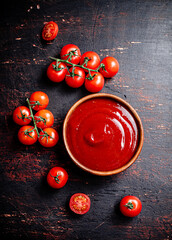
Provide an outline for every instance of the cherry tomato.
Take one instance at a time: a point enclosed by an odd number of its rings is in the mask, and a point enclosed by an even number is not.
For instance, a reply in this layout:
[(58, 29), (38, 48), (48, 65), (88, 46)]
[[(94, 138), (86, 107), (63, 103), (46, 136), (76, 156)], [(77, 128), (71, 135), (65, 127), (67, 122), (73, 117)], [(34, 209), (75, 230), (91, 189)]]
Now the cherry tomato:
[(20, 125), (27, 125), (31, 122), (32, 118), (30, 117), (28, 116), (30, 116), (30, 112), (29, 108), (28, 108), (24, 106), (19, 106), (21, 107), (17, 107), (14, 111), (13, 114), (13, 118), (14, 122)]
[[(87, 51), (89, 52), (86, 52), (81, 56), (80, 65), (84, 65), (83, 66), (88, 68), (91, 69), (96, 70), (100, 64), (100, 58), (98, 54), (92, 51)], [(83, 62), (87, 61), (86, 62), (86, 63)]]
[(38, 128), (42, 128), (42, 129), (46, 127), (51, 127), (53, 125), (54, 121), (54, 117), (52, 113), (51, 111), (50, 113), (50, 111), (46, 109), (41, 109), (43, 110), (39, 110), (35, 115), (34, 118), (36, 122), (36, 124)]
[(91, 76), (94, 78), (92, 80), (86, 79), (91, 77), (90, 76), (88, 73), (85, 80), (85, 88), (90, 92), (94, 93), (98, 92), (103, 88), (104, 84), (104, 78), (101, 73), (97, 72), (91, 72)]
[[(74, 64), (78, 64), (79, 63), (81, 58), (81, 54), (80, 50), (76, 45), (72, 44), (67, 44), (69, 45), (65, 45), (61, 50), (60, 57), (65, 60), (68, 59), (68, 61)], [(68, 64), (66, 65), (70, 66), (72, 65)], [(71, 54), (70, 58), (69, 55), (69, 54)], [(69, 56), (69, 60), (68, 58)]]
[(28, 126), (24, 126), (20, 128), (18, 134), (18, 138), (21, 143), (25, 145), (30, 145), (34, 144), (37, 140), (38, 136), (37, 135), (36, 129), (35, 131), (33, 126), (26, 125)]
[(58, 26), (55, 22), (51, 21), (46, 24), (45, 25), (43, 28), (42, 33), (42, 38), (47, 41), (49, 41), (55, 39), (56, 35), (57, 37), (58, 31)]
[(47, 70), (47, 75), (50, 80), (54, 82), (60, 82), (64, 80), (65, 76), (67, 73), (67, 67), (65, 63), (59, 62), (53, 61), (55, 62), (52, 62), (49, 66)]
[(65, 78), (65, 80), (68, 86), (75, 88), (77, 88), (83, 85), (85, 78), (85, 73), (83, 69), (78, 67), (73, 67), (71, 68), (70, 68), (68, 73)]
[(48, 106), (49, 100), (49, 99), (46, 93), (39, 91), (37, 91), (33, 93), (32, 94), (30, 98), (30, 103), (32, 106), (32, 108), (36, 111), (40, 111), (38, 110), (44, 109)]
[(59, 136), (56, 130), (52, 128), (44, 128), (43, 131), (40, 132), (40, 136), (39, 136), (38, 140), (41, 145), (45, 147), (54, 147), (57, 143), (59, 139)]
[(64, 169), (60, 167), (56, 167), (52, 168), (49, 172), (47, 176), (47, 181), (50, 187), (57, 189), (62, 188), (67, 182), (68, 178), (68, 174), (65, 169)]
[(106, 57), (102, 60), (101, 64), (104, 64), (104, 67), (99, 70), (104, 77), (109, 78), (110, 78), (116, 75), (119, 69), (119, 64), (117, 60), (115, 58), (111, 57)]
[(90, 199), (86, 194), (82, 193), (77, 193), (73, 195), (72, 196), (70, 199), (69, 205), (71, 210), (75, 213), (78, 214), (82, 215), (89, 211), (90, 207), (91, 204)]
[(141, 212), (142, 208), (142, 204), (141, 202), (137, 197), (133, 196), (126, 196), (121, 200), (120, 205), (120, 210), (122, 214), (128, 217), (134, 217), (136, 216)]

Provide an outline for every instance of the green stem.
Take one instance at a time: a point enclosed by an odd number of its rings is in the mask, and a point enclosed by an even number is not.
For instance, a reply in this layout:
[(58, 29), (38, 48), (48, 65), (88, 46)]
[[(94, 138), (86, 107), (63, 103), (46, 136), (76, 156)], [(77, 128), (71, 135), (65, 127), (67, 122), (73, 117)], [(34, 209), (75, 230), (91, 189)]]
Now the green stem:
[(27, 98), (26, 100), (28, 104), (30, 112), (30, 115), (33, 121), (34, 127), (34, 128), (36, 131), (39, 138), (39, 133), (38, 129), (36, 125), (36, 121), (35, 121), (33, 113), (29, 99)]

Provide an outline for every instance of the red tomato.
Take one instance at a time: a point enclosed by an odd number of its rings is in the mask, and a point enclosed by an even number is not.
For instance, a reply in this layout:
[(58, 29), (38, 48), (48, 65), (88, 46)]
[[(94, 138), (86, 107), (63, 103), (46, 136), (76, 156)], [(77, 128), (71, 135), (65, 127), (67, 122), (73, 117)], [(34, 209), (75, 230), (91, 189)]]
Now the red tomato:
[(119, 69), (119, 64), (117, 60), (115, 58), (111, 57), (106, 57), (102, 60), (101, 64), (104, 64), (104, 68), (100, 68), (100, 70), (99, 70), (104, 77), (109, 78), (110, 78), (116, 75)]
[(52, 168), (49, 172), (47, 176), (47, 181), (50, 187), (57, 189), (62, 188), (67, 182), (68, 178), (68, 174), (65, 169), (64, 169), (60, 167), (56, 167)]
[(57, 143), (59, 139), (59, 136), (56, 130), (52, 128), (44, 128), (43, 131), (40, 132), (38, 140), (41, 145), (45, 147), (54, 147)]
[(90, 77), (90, 76), (88, 73), (85, 80), (85, 88), (90, 92), (94, 93), (98, 92), (103, 88), (104, 84), (104, 78), (101, 73), (97, 72), (91, 72), (91, 76), (94, 78), (92, 80), (86, 79)]
[(20, 125), (27, 125), (31, 122), (32, 118), (30, 117), (28, 116), (30, 116), (30, 112), (29, 108), (28, 108), (24, 106), (19, 106), (21, 107), (17, 107), (14, 111), (13, 114), (13, 118), (14, 122)]
[(133, 196), (126, 196), (121, 200), (120, 205), (120, 210), (122, 214), (128, 217), (134, 217), (136, 216), (141, 212), (142, 208), (142, 204), (141, 202), (137, 197)]
[(58, 30), (58, 26), (55, 22), (51, 21), (46, 24), (45, 25), (42, 31), (42, 38), (47, 41), (49, 41), (55, 39), (56, 35), (57, 37)]
[(36, 129), (35, 131), (33, 126), (26, 125), (28, 126), (24, 126), (20, 128), (18, 134), (18, 138), (21, 143), (25, 145), (30, 145), (34, 144), (37, 140), (38, 136), (37, 135)]
[[(65, 60), (68, 59), (68, 61), (74, 64), (78, 64), (79, 63), (81, 58), (81, 54), (80, 50), (76, 45), (72, 44), (67, 44), (69, 45), (65, 45), (61, 50), (60, 57)], [(69, 54), (71, 51), (71, 55), (69, 59)], [(68, 64), (66, 65), (70, 66), (72, 65)]]
[(91, 204), (90, 199), (86, 194), (82, 193), (77, 193), (73, 195), (72, 196), (70, 199), (69, 205), (71, 210), (75, 213), (80, 215), (84, 214), (89, 211), (90, 207)]
[(85, 78), (85, 73), (83, 69), (78, 67), (73, 67), (71, 68), (70, 68), (68, 73), (65, 78), (65, 80), (68, 86), (75, 88), (77, 88), (83, 85)]
[(54, 61), (55, 62), (52, 62), (49, 66), (47, 70), (47, 75), (50, 80), (54, 82), (59, 82), (63, 81), (67, 73), (67, 68), (66, 64), (62, 62), (58, 62)]
[(44, 110), (40, 110), (35, 114), (34, 118), (36, 122), (36, 124), (38, 128), (42, 128), (42, 129), (46, 127), (51, 127), (53, 125), (54, 121), (54, 117), (52, 113), (48, 110), (46, 109), (42, 109)]
[[(87, 51), (89, 52), (86, 52), (81, 56), (80, 65), (84, 65), (83, 66), (88, 68), (91, 69), (96, 70), (100, 64), (100, 58), (98, 54), (92, 51)], [(88, 61), (85, 63), (83, 62)]]
[(30, 103), (33, 109), (36, 111), (43, 109), (44, 109), (48, 106), (49, 100), (49, 99), (46, 93), (39, 91), (37, 91), (33, 93), (32, 94), (30, 98)]

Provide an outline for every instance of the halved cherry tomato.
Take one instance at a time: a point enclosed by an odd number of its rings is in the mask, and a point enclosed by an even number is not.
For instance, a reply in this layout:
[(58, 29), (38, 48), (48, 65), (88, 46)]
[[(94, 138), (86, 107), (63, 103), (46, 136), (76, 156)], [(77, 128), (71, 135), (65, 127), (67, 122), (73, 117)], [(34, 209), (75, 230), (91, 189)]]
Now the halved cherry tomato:
[(59, 139), (59, 136), (56, 130), (52, 128), (45, 128), (40, 132), (38, 140), (41, 145), (45, 147), (54, 147), (57, 143)]
[(99, 55), (95, 52), (91, 51), (87, 51), (89, 52), (86, 52), (81, 56), (80, 65), (84, 65), (83, 66), (88, 68), (91, 69), (96, 70), (100, 64), (100, 59)]
[(50, 111), (46, 109), (41, 109), (43, 110), (39, 110), (34, 116), (34, 118), (36, 122), (36, 124), (38, 128), (42, 128), (42, 129), (47, 127), (51, 127), (53, 125), (54, 121), (54, 117), (52, 113), (51, 111), (50, 113)]
[(121, 200), (120, 205), (120, 210), (122, 214), (128, 217), (134, 217), (136, 216), (141, 212), (142, 208), (142, 204), (141, 202), (137, 197), (133, 196), (126, 196)]
[(25, 145), (30, 145), (34, 144), (37, 140), (38, 136), (37, 135), (36, 129), (35, 131), (33, 126), (26, 125), (28, 126), (24, 126), (20, 128), (18, 134), (18, 138), (21, 143)]
[(47, 75), (50, 80), (54, 82), (59, 82), (63, 81), (67, 73), (67, 68), (66, 64), (62, 62), (58, 62), (54, 61), (55, 62), (52, 62), (49, 66), (47, 70)]
[(83, 69), (78, 67), (73, 67), (71, 68), (70, 68), (68, 73), (65, 78), (65, 80), (68, 86), (75, 88), (81, 87), (83, 85), (85, 78), (85, 73)]
[(56, 35), (57, 37), (58, 30), (58, 26), (55, 22), (51, 21), (46, 24), (45, 25), (43, 28), (42, 33), (42, 38), (47, 41), (49, 41), (55, 39)]
[(90, 208), (91, 203), (90, 199), (86, 194), (82, 193), (77, 193), (73, 195), (72, 196), (70, 199), (69, 205), (71, 210), (75, 213), (78, 214), (82, 215), (88, 212)]
[(20, 125), (27, 125), (31, 122), (32, 118), (30, 117), (28, 116), (30, 116), (30, 112), (29, 108), (28, 108), (24, 106), (19, 106), (21, 107), (17, 107), (14, 111), (13, 114), (13, 118), (14, 122)]
[(44, 109), (48, 106), (49, 100), (48, 95), (46, 93), (39, 91), (37, 91), (33, 93), (32, 94), (30, 98), (30, 103), (33, 109), (36, 111), (43, 109)]
[(67, 182), (68, 178), (68, 174), (65, 169), (64, 169), (60, 167), (56, 167), (52, 168), (49, 172), (47, 176), (47, 181), (50, 187), (57, 189), (62, 188)]
[[(65, 45), (61, 50), (60, 57), (65, 60), (68, 59), (68, 61), (74, 64), (78, 64), (79, 63), (81, 58), (81, 54), (80, 50), (76, 45), (72, 44), (67, 44), (69, 45)], [(66, 65), (70, 66), (72, 65), (68, 64)]]
[(101, 61), (101, 64), (104, 64), (104, 67), (99, 69), (100, 72), (104, 77), (109, 78), (110, 78), (116, 75), (119, 69), (119, 64), (117, 60), (113, 57), (108, 57), (110, 56), (106, 57)]
[(89, 92), (93, 92), (94, 93), (98, 92), (103, 88), (104, 84), (104, 78), (101, 73), (97, 72), (91, 72), (91, 76), (94, 78), (91, 80), (87, 79), (91, 77), (90, 76), (89, 73), (86, 77), (85, 82), (85, 87)]

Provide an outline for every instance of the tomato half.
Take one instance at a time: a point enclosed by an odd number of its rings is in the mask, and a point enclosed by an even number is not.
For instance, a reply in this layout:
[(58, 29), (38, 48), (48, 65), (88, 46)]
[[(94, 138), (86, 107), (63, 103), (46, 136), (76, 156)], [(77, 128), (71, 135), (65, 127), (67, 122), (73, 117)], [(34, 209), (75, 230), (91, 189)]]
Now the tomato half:
[(54, 82), (59, 82), (63, 81), (67, 73), (67, 67), (65, 63), (59, 62), (53, 61), (55, 62), (52, 62), (49, 66), (47, 70), (47, 75), (50, 80)]
[(57, 143), (59, 139), (59, 136), (56, 130), (52, 128), (45, 128), (40, 132), (38, 140), (41, 145), (45, 147), (54, 147)]
[(40, 111), (38, 110), (44, 109), (48, 106), (49, 100), (48, 95), (45, 93), (41, 91), (37, 91), (33, 93), (32, 94), (30, 98), (30, 102), (31, 106), (35, 111)]
[(110, 56), (106, 57), (102, 60), (101, 64), (104, 64), (104, 67), (99, 69), (100, 72), (104, 77), (109, 78), (110, 78), (116, 75), (119, 70), (119, 64), (117, 60), (113, 57), (108, 57)]
[(83, 69), (78, 67), (73, 67), (71, 68), (70, 68), (68, 73), (65, 78), (65, 80), (68, 86), (75, 88), (81, 87), (83, 85), (85, 78), (85, 73)]
[(86, 52), (81, 56), (80, 65), (84, 65), (83, 66), (88, 68), (91, 69), (96, 70), (100, 64), (100, 59), (99, 55), (95, 52), (91, 51), (87, 51), (89, 52)]
[(86, 194), (82, 193), (77, 193), (73, 195), (72, 196), (70, 199), (69, 205), (71, 210), (75, 213), (78, 214), (82, 215), (88, 212), (90, 208), (91, 203), (90, 199)]
[(18, 138), (21, 143), (25, 145), (30, 145), (34, 144), (37, 140), (38, 136), (37, 135), (36, 129), (35, 131), (33, 126), (26, 125), (28, 126), (24, 126), (20, 128), (18, 134)]
[[(74, 64), (78, 64), (79, 63), (81, 58), (81, 54), (80, 50), (76, 45), (72, 44), (67, 44), (69, 45), (65, 45), (61, 50), (60, 57), (65, 60), (68, 59), (68, 61)], [(70, 66), (72, 65), (68, 64), (66, 65)]]
[(51, 127), (53, 125), (54, 121), (54, 117), (52, 113), (51, 111), (50, 113), (50, 111), (46, 109), (41, 109), (43, 110), (39, 110), (34, 116), (34, 118), (36, 122), (36, 124), (38, 128), (42, 128), (42, 129), (47, 127)]
[(64, 169), (60, 167), (56, 167), (52, 168), (49, 172), (47, 176), (47, 181), (50, 187), (57, 189), (62, 188), (67, 182), (68, 178), (68, 174), (65, 169)]
[(46, 24), (45, 25), (43, 28), (42, 33), (42, 38), (47, 41), (51, 41), (51, 40), (55, 39), (56, 35), (57, 37), (58, 31), (58, 26), (55, 22), (51, 21)]
[(28, 108), (24, 106), (19, 106), (21, 107), (17, 107), (14, 111), (13, 114), (13, 118), (14, 122), (20, 125), (27, 125), (31, 122), (32, 118), (30, 117), (28, 116), (30, 116), (30, 112), (29, 108)]
[(85, 88), (90, 92), (94, 93), (98, 92), (103, 88), (104, 84), (104, 78), (101, 73), (97, 72), (91, 72), (91, 76), (94, 78), (91, 80), (87, 79), (91, 77), (90, 76), (89, 73), (86, 77), (85, 82)]
[(142, 204), (141, 202), (137, 197), (133, 196), (126, 196), (121, 200), (120, 205), (120, 210), (122, 214), (128, 217), (133, 217), (138, 216), (142, 209)]

